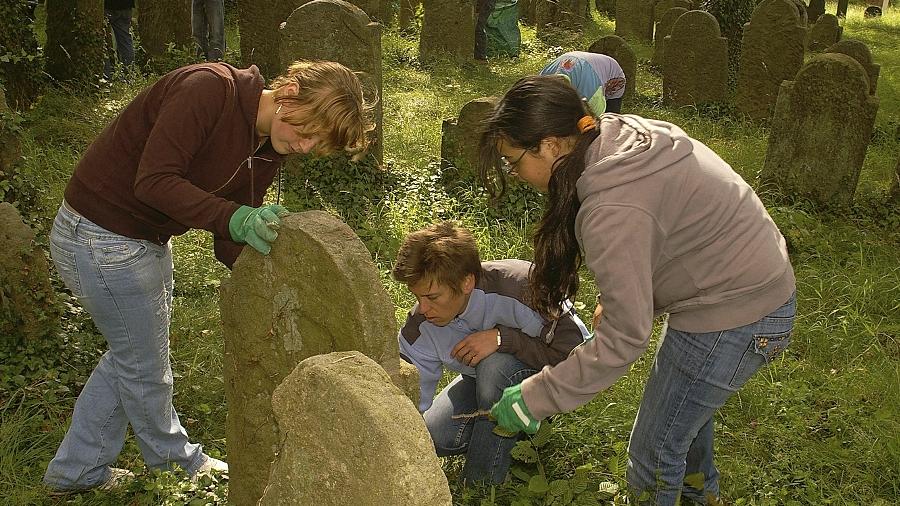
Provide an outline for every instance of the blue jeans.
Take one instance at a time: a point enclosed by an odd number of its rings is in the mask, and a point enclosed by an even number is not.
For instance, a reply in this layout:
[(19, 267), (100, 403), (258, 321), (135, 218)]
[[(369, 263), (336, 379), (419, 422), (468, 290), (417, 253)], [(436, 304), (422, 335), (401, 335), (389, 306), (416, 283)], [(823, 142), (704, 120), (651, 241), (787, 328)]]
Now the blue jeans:
[(53, 489), (87, 489), (104, 483), (110, 475), (110, 465), (115, 461), (123, 446), (127, 427), (130, 422), (146, 464), (151, 468), (171, 468), (175, 463), (192, 475), (207, 460), (200, 445), (190, 443), (172, 404), (173, 378), (170, 363), (168, 335), (172, 304), (173, 268), (170, 246), (125, 237), (108, 231), (62, 206), (55, 219), (50, 236), (50, 248), (53, 261), (65, 284), (88, 312), (110, 347), (101, 358), (76, 401), (71, 424), (55, 456), (51, 461), (44, 476), (44, 482)]
[(783, 306), (753, 324), (720, 332), (706, 333), (688, 333), (669, 328), (656, 357), (630, 438), (628, 467), (626, 475), (631, 495), (639, 499), (636, 504), (675, 505), (681, 495), (702, 504), (719, 496), (718, 472), (713, 461), (714, 413), (759, 369), (777, 357), (789, 344), (796, 311), (796, 300), (793, 294)]
[(463, 478), (466, 483), (483, 482), (503, 483), (508, 473), (511, 459), (510, 452), (519, 437), (503, 437), (493, 433), (496, 423), (483, 416), (453, 420), (453, 416), (471, 413), (480, 410), (489, 410), (500, 398), (504, 389), (517, 384), (538, 371), (518, 360), (513, 354), (495, 352), (476, 364), (476, 377), (460, 375), (441, 391), (424, 415), (426, 425), (434, 442), (437, 454), (443, 456), (466, 454)]
[[(112, 29), (115, 40), (116, 55), (119, 63), (125, 66), (129, 66), (133, 63), (134, 57), (133, 39), (130, 32), (130, 28), (132, 15), (132, 9), (125, 9), (119, 10), (105, 9), (105, 16)], [(114, 61), (107, 61), (107, 74), (110, 75)]]
[(192, 0), (192, 34), (197, 46), (198, 55), (209, 61), (221, 61), (226, 48), (224, 26), (224, 0)]

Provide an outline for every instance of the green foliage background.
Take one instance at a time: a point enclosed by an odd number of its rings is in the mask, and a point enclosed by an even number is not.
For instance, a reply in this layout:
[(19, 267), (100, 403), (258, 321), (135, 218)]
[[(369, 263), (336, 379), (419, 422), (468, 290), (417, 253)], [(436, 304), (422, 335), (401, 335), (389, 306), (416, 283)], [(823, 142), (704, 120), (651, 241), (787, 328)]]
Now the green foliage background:
[[(878, 91), (881, 102), (875, 133), (866, 158), (855, 205), (825, 215), (800, 202), (775, 204), (774, 195), (761, 195), (787, 239), (798, 279), (799, 316), (792, 346), (777, 363), (756, 375), (717, 415), (717, 459), (724, 495), (737, 505), (900, 504), (900, 261), (900, 211), (884, 198), (900, 152), (900, 52), (900, 13), (895, 9), (879, 20), (863, 20), (860, 3), (852, 4), (843, 36), (865, 41), (882, 67)], [(595, 13), (582, 34), (561, 34), (542, 42), (524, 27), (521, 58), (463, 65), (445, 61), (427, 69), (418, 63), (416, 35), (387, 30), (383, 38), (385, 167), (331, 160), (311, 164), (303, 173), (285, 175), (282, 200), (291, 210), (325, 208), (347, 220), (369, 248), (395, 304), (399, 321), (414, 299), (388, 277), (388, 271), (403, 235), (437, 219), (456, 219), (475, 231), (484, 258), (531, 257), (529, 233), (541, 212), (541, 197), (520, 186), (496, 210), (488, 207), (483, 193), (471, 179), (449, 182), (439, 174), (440, 122), (473, 98), (502, 92), (523, 75), (536, 72), (550, 58), (566, 50), (582, 48), (613, 29), (613, 22)], [(0, 357), (0, 504), (70, 504), (93, 505), (224, 504), (227, 483), (214, 477), (193, 485), (177, 473), (143, 472), (135, 483), (119, 493), (93, 492), (60, 500), (48, 498), (39, 481), (64, 432), (77, 394), (106, 345), (85, 313), (57, 284), (65, 311), (60, 331), (38, 348), (13, 350)], [(453, 485), (454, 504), (624, 504), (627, 439), (653, 358), (649, 352), (617, 384), (577, 411), (556, 417), (542, 433), (519, 446), (510, 482), (499, 487), (463, 488), (456, 483), (462, 459), (446, 458), (443, 465)], [(177, 408), (190, 436), (214, 456), (224, 457), (225, 406), (221, 368), (222, 338), (216, 289), (229, 272), (213, 260), (209, 233), (194, 231), (175, 239), (176, 284), (171, 335)], [(157, 75), (134, 73), (128, 79), (83, 90), (52, 89), (16, 122), (24, 153), (17, 191), (30, 195), (23, 211), (43, 242), (78, 156), (116, 113)], [(765, 155), (768, 128), (744, 122), (728, 106), (671, 109), (661, 106), (661, 77), (647, 65), (652, 47), (634, 44), (639, 61), (637, 97), (628, 111), (673, 122), (713, 148), (754, 186)], [(585, 271), (577, 307), (586, 320), (593, 309), (594, 279)], [(138, 447), (130, 437), (117, 464), (140, 473), (144, 469)], [(229, 18), (228, 47), (239, 48), (233, 18)], [(188, 54), (170, 52), (170, 69), (184, 62)], [(240, 61), (233, 50), (225, 59)]]

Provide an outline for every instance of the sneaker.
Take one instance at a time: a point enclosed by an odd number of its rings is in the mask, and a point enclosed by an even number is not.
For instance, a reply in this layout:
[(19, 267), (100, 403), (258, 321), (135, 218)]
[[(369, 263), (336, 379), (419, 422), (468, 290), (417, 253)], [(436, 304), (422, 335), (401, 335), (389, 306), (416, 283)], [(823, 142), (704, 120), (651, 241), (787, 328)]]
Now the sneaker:
[(110, 467), (110, 477), (104, 482), (91, 488), (65, 489), (51, 489), (48, 495), (53, 496), (62, 496), (80, 493), (92, 490), (97, 490), (113, 492), (123, 489), (129, 482), (135, 478), (134, 473), (126, 469)]
[(209, 456), (206, 461), (200, 466), (195, 474), (191, 478), (191, 480), (196, 482), (201, 476), (210, 474), (214, 472), (227, 475), (228, 471), (228, 464), (225, 462)]

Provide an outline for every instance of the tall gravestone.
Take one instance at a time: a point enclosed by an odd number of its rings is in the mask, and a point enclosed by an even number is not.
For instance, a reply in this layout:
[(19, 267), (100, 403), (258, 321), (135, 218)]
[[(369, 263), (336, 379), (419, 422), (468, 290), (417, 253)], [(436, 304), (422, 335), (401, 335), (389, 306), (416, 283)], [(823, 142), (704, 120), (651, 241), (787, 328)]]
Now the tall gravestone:
[(141, 2), (137, 11), (138, 15), (137, 30), (140, 37), (140, 45), (150, 57), (159, 57), (165, 54), (169, 44), (174, 43), (176, 47), (183, 48), (193, 47), (191, 31), (191, 3), (183, 0), (154, 0)]
[(803, 62), (807, 32), (796, 7), (790, 0), (764, 0), (755, 9), (750, 22), (745, 26), (742, 43), (739, 69), (737, 78), (736, 101), (737, 109), (754, 120), (764, 120), (770, 117), (777, 97), (780, 83), (785, 80), (793, 79)]
[(102, 73), (104, 67), (106, 42), (103, 3), (98, 0), (55, 0), (47, 3), (46, 16), (46, 71), (56, 81), (87, 81)]
[(624, 39), (616, 35), (607, 35), (599, 39), (590, 46), (587, 51), (597, 53), (604, 54), (611, 57), (617, 61), (623, 70), (626, 78), (625, 93), (622, 100), (626, 100), (633, 96), (635, 88), (635, 83), (637, 64), (635, 53)]
[(670, 8), (655, 25), (654, 47), (654, 51), (650, 62), (655, 65), (662, 65), (665, 48), (666, 36), (670, 35), (673, 26), (675, 22), (680, 16), (689, 10), (682, 7)]
[(809, 4), (806, 9), (809, 23), (814, 23), (818, 20), (821, 15), (825, 13), (825, 0), (809, 0)]
[(818, 52), (826, 49), (839, 41), (842, 34), (842, 28), (837, 17), (831, 14), (822, 14), (810, 29), (808, 47), (809, 50)]
[(498, 102), (498, 97), (482, 97), (466, 103), (462, 108), (457, 118), (444, 120), (442, 124), (441, 155), (441, 164), (442, 172), (454, 171), (459, 175), (467, 174), (473, 176), (477, 175), (479, 155), (478, 148), (480, 140), (482, 123), (494, 110)]
[(826, 49), (826, 53), (840, 53), (845, 54), (853, 58), (862, 65), (868, 75), (869, 93), (873, 95), (876, 93), (878, 80), (880, 72), (880, 65), (873, 62), (870, 50), (866, 44), (860, 41), (854, 40), (841, 40)]
[(670, 35), (665, 38), (665, 52), (663, 68), (663, 102), (674, 105), (690, 105), (706, 103), (722, 103), (726, 101), (728, 78), (728, 40), (720, 36), (718, 21), (707, 11), (693, 10), (681, 15), (675, 22)]
[(625, 38), (633, 38), (650, 43), (653, 39), (654, 19), (654, 0), (618, 0), (616, 4), (615, 27), (615, 35)]
[(224, 363), (226, 396), (229, 409), (226, 428), (230, 481), (229, 502), (238, 505), (255, 505), (262, 494), (282, 435), (272, 409), (271, 398), (273, 391), (300, 362), (310, 356), (338, 351), (360, 351), (378, 363), (392, 376), (399, 375), (400, 361), (396, 340), (397, 324), (392, 301), (382, 285), (378, 271), (364, 245), (347, 225), (325, 212), (311, 211), (285, 216), (271, 252), (267, 257), (247, 247), (235, 263), (231, 277), (222, 284), (220, 302), (225, 341)]
[(474, 6), (472, 0), (423, 0), (423, 6), (424, 12), (419, 43), (420, 58), (421, 62), (430, 62), (443, 58), (449, 58), (464, 61), (472, 60), (474, 56)]
[[(379, 98), (383, 96), (382, 89), (381, 25), (371, 21), (364, 11), (354, 5), (342, 0), (314, 0), (296, 9), (287, 19), (280, 31), (280, 58), (282, 67), (299, 58), (311, 60), (325, 60), (337, 62), (360, 74), (363, 82), (373, 87)], [(383, 101), (379, 99), (375, 108), (376, 127), (373, 133), (371, 153), (381, 162), (383, 153), (383, 135), (382, 131)]]
[(327, 506), (364, 505), (451, 506), (451, 497), (449, 487), (423, 419), (415, 407), (392, 382), (378, 364), (359, 352), (336, 352), (311, 357), (302, 361), (273, 392), (272, 403), (277, 421), (283, 435), (266, 489), (258, 506), (304, 505)]
[(765, 162), (760, 177), (761, 184), (774, 186), (785, 194), (808, 199), (819, 205), (848, 204), (852, 199), (874, 126), (878, 105), (878, 98), (869, 94), (866, 72), (857, 61), (846, 55), (835, 53), (827, 53), (813, 57), (798, 73), (796, 79), (783, 82), (772, 122)]

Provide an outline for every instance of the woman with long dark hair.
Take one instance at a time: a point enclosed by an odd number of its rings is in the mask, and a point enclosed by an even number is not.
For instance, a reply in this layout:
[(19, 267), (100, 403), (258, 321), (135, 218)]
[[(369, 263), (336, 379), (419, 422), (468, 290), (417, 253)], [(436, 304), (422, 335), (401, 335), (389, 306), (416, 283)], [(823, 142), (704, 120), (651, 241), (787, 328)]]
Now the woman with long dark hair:
[(575, 89), (559, 76), (534, 76), (521, 79), (506, 93), (487, 122), (481, 142), (481, 178), (494, 197), (505, 191), (508, 177), (514, 176), (548, 195), (548, 206), (534, 236), (534, 266), (530, 276), (530, 305), (550, 319), (556, 317), (561, 302), (578, 294), (580, 265), (587, 264), (602, 292), (603, 323), (596, 312), (593, 338), (574, 350), (567, 359), (506, 390), (491, 412), (505, 430), (534, 432), (546, 416), (576, 409), (613, 384), (648, 347), (654, 316), (669, 313), (668, 327), (656, 357), (631, 434), (627, 475), (630, 491), (640, 504), (676, 504), (680, 496), (704, 504), (718, 501), (718, 473), (713, 462), (713, 420), (716, 410), (759, 369), (777, 357), (789, 343), (795, 312), (795, 279), (782, 236), (751, 187), (709, 148), (674, 125), (631, 115), (591, 116)]

